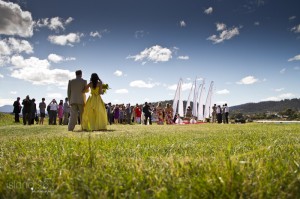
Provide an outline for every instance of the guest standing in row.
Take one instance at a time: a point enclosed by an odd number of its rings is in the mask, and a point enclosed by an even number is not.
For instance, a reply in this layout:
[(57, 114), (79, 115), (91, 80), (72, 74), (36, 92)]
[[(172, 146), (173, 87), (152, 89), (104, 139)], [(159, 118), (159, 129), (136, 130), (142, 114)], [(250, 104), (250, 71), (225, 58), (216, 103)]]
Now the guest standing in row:
[(29, 120), (30, 124), (34, 124), (35, 118), (38, 123), (37, 110), (35, 101), (34, 97), (31, 101), (30, 106), (30, 111), (29, 118), (30, 116)]
[(224, 106), (225, 122), (227, 124), (229, 123), (228, 119), (229, 120), (228, 118), (229, 114), (229, 106), (228, 108), (227, 103), (225, 103)]
[(57, 116), (58, 106), (58, 105), (55, 99), (53, 99), (48, 106), (50, 107), (49, 118), (49, 125), (56, 125)]
[(135, 119), (136, 123), (140, 124), (141, 122), (141, 109), (139, 105), (137, 103), (136, 106), (134, 109), (135, 115)]
[(150, 106), (149, 106), (147, 102), (145, 102), (145, 104), (143, 108), (143, 112), (145, 117), (144, 122), (145, 125), (147, 125), (148, 121), (149, 118), (149, 124), (152, 125), (151, 114)]
[(220, 105), (218, 105), (216, 109), (216, 114), (218, 123), (222, 123), (222, 110)]
[(20, 97), (17, 97), (17, 99), (13, 104), (13, 108), (14, 106), (13, 112), (15, 115), (15, 122), (18, 123), (20, 122), (19, 118), (19, 114), (21, 111), (22, 105), (21, 107), (20, 101)]
[(63, 100), (60, 100), (60, 102), (58, 106), (58, 111), (59, 125), (62, 125), (63, 123)]
[(157, 120), (157, 124), (159, 125), (163, 125), (164, 123), (164, 110), (162, 106), (162, 104), (163, 103), (159, 102), (155, 110), (156, 110)]
[(216, 111), (217, 107), (215, 103), (214, 106), (212, 108), (212, 123), (215, 123), (216, 121), (217, 114)]
[(22, 102), (23, 107), (22, 111), (23, 119), (23, 124), (26, 125), (26, 124), (30, 125), (29, 118), (30, 120), (30, 103), (31, 103), (29, 95), (27, 95), (25, 99)]
[(70, 107), (68, 102), (68, 98), (65, 98), (65, 101), (63, 105), (63, 116), (64, 114), (63, 119), (64, 117), (63, 121), (63, 125), (68, 125), (70, 113)]
[(167, 124), (171, 124), (176, 123), (174, 122), (177, 120), (173, 121), (173, 109), (169, 103), (166, 104), (165, 112), (166, 118), (166, 122)]
[(42, 102), (39, 103), (40, 115), (40, 119), (39, 124), (43, 124), (44, 120), (46, 113), (45, 115), (46, 111), (46, 107), (45, 98), (42, 98)]

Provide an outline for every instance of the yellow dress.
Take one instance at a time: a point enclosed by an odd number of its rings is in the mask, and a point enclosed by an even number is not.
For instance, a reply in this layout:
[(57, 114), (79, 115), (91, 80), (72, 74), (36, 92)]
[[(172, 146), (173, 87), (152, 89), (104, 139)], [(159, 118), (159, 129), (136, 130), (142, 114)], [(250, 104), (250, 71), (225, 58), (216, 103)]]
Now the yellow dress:
[(99, 93), (99, 89), (98, 85), (95, 89), (91, 87), (91, 94), (87, 100), (85, 105), (84, 108), (82, 119), (82, 129), (85, 130), (92, 131), (103, 130), (107, 130), (107, 113), (105, 107), (105, 105)]

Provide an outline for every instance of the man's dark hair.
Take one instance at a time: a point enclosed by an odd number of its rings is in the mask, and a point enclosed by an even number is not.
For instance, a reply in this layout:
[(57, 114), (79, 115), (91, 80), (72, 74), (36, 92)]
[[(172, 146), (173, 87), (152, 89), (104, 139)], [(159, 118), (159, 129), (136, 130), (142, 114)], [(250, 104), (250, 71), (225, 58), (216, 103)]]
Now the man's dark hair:
[(78, 70), (75, 72), (76, 76), (82, 75), (82, 71), (80, 70)]

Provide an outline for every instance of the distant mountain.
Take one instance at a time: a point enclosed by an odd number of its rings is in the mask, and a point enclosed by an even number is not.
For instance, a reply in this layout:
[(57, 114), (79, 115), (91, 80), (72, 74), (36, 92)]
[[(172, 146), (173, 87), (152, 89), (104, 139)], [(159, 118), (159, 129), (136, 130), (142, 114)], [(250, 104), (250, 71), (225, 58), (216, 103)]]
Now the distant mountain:
[(0, 112), (7, 113), (12, 113), (13, 111), (13, 106), (11, 105), (5, 105), (0, 107)]
[(300, 99), (295, 98), (293, 99), (287, 99), (279, 101), (267, 101), (256, 103), (248, 103), (240, 105), (230, 107), (230, 111), (235, 112), (240, 112), (244, 114), (262, 113), (273, 112), (279, 112), (284, 111), (287, 109), (291, 109), (296, 111), (300, 111)]

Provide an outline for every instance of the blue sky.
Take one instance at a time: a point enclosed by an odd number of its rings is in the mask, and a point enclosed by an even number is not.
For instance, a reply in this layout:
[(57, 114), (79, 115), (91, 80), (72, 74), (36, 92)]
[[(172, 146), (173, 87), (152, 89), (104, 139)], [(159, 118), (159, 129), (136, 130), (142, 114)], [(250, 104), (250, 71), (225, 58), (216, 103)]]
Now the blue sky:
[(6, 1), (0, 0), (0, 106), (12, 103), (18, 97), (25, 98), (26, 94), (38, 101), (44, 96), (47, 102), (54, 98), (58, 100), (65, 98), (68, 80), (74, 77), (74, 71), (81, 69), (85, 79), (89, 80), (91, 73), (97, 72), (103, 82), (109, 84), (111, 88), (103, 97), (105, 102), (132, 104), (173, 99), (178, 81), (182, 77), (184, 84), (183, 98), (187, 98), (191, 86), (196, 77), (198, 85), (205, 79), (206, 97), (210, 82), (214, 81), (212, 103), (221, 104), (227, 102), (229, 106), (252, 102), (300, 98), (300, 23), (299, 0), (185, 0), (167, 0), (163, 1), (155, 0), (87, 0), (83, 1), (65, 0), (53, 0), (49, 1), (31, 0)]

